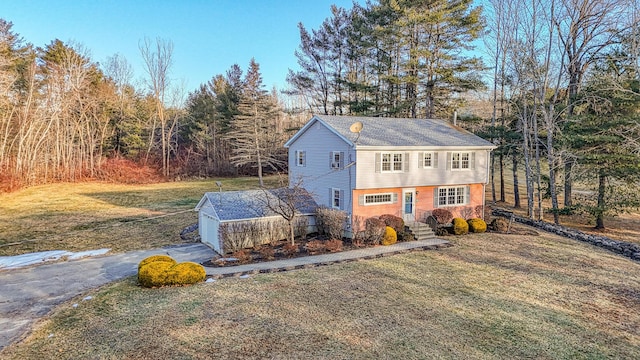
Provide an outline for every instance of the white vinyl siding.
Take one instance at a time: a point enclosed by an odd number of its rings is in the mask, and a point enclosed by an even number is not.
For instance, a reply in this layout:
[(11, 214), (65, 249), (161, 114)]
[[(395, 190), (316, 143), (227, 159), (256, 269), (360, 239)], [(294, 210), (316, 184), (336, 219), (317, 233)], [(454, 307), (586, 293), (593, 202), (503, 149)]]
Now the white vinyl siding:
[(393, 204), (398, 202), (398, 193), (379, 193), (377, 194), (368, 194), (359, 196), (359, 204), (367, 206), (372, 205)]
[(435, 195), (434, 203), (438, 207), (452, 206), (465, 205), (469, 204), (470, 198), (470, 186), (456, 186), (454, 187), (438, 187), (434, 193)]

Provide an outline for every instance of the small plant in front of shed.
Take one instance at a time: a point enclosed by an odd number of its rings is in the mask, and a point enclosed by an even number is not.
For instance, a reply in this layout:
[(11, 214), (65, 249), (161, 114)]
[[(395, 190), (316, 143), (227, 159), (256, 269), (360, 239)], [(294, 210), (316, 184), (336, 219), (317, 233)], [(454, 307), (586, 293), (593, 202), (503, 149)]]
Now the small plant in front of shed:
[(452, 225), (452, 230), (455, 235), (463, 235), (468, 233), (469, 231), (469, 226), (466, 220), (462, 218), (453, 218), (452, 222), (453, 226)]

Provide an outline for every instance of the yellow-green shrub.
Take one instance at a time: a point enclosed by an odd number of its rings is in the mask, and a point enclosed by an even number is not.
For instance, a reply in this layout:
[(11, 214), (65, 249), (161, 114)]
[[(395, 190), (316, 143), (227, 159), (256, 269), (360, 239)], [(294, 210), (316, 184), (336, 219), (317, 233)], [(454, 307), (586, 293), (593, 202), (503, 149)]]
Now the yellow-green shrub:
[(166, 271), (166, 277), (165, 281), (167, 285), (183, 285), (194, 284), (203, 281), (206, 277), (206, 271), (202, 265), (192, 262), (182, 262), (174, 265)]
[(138, 266), (138, 270), (139, 270), (145, 265), (154, 262), (168, 262), (172, 264), (172, 265), (178, 263), (174, 259), (167, 255), (154, 255), (144, 259), (140, 262)]
[(177, 263), (173, 258), (165, 255), (156, 255), (147, 258), (140, 262), (138, 269), (138, 282), (145, 287), (157, 287), (169, 285), (181, 285), (194, 284), (204, 280), (207, 275), (203, 266), (192, 262)]
[(467, 221), (469, 227), (469, 231), (473, 233), (482, 233), (486, 231), (487, 229), (487, 225), (485, 221), (479, 218), (472, 218)]
[(384, 234), (381, 243), (383, 245), (391, 245), (397, 242), (397, 234), (395, 230), (391, 227), (390, 226), (386, 226)]
[(140, 267), (138, 273), (138, 281), (142, 286), (147, 287), (157, 287), (166, 285), (167, 273), (168, 270), (176, 264), (166, 261), (156, 261), (147, 263)]
[(467, 234), (469, 230), (469, 226), (466, 220), (465, 220), (461, 218), (455, 218), (452, 220), (453, 228), (453, 233), (456, 235), (462, 235)]

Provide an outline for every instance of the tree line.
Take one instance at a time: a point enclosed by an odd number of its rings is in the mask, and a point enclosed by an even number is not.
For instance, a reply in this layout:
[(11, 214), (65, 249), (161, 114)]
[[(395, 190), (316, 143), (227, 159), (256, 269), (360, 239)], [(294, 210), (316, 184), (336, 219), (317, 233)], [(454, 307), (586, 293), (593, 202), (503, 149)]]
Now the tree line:
[(186, 96), (178, 84), (172, 83), (173, 43), (163, 39), (144, 39), (139, 42), (140, 55), (145, 66), (145, 84), (134, 86), (132, 65), (118, 53), (100, 64), (91, 59), (89, 51), (81, 45), (56, 39), (41, 48), (28, 43), (12, 30), (12, 22), (0, 18), (0, 190), (56, 181), (76, 181), (90, 178), (109, 180), (125, 170), (124, 181), (145, 181), (144, 177), (165, 178), (262, 173), (262, 169), (277, 171), (286, 170), (286, 154), (281, 146), (289, 136), (288, 131), (300, 126), (302, 115), (292, 115), (284, 111), (284, 102), (277, 92), (267, 92), (264, 88), (258, 63), (252, 58), (245, 73), (237, 64), (223, 75), (216, 75), (208, 82)]
[[(466, 93), (475, 92), (489, 97), (490, 113), (478, 122), (461, 123), (497, 145), (491, 161), (491, 202), (505, 202), (506, 171), (511, 171), (515, 207), (522, 207), (519, 184), (524, 183), (527, 212), (531, 218), (542, 219), (545, 211), (543, 201), (550, 200), (550, 212), (557, 224), (560, 215), (583, 211), (594, 217), (598, 228), (604, 227), (603, 216), (639, 206), (640, 152), (638, 53), (640, 48), (639, 3), (634, 0), (489, 0), (481, 7), (468, 0), (382, 0), (346, 9), (332, 6), (331, 15), (316, 29), (309, 30), (299, 23), (301, 43), (296, 55), (301, 70), (289, 72), (290, 93), (303, 97), (308, 110), (319, 113), (420, 118), (450, 118), (455, 109), (465, 108)], [(484, 62), (472, 50), (481, 40), (485, 50)], [(577, 180), (584, 191), (575, 192), (573, 186)]]

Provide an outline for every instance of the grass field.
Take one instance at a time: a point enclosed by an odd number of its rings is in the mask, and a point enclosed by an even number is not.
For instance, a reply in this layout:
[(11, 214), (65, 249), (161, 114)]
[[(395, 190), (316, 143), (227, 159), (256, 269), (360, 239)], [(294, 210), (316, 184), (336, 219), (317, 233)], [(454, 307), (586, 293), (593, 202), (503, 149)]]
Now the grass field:
[[(178, 234), (185, 227), (197, 222), (197, 214), (192, 210), (205, 192), (218, 190), (214, 180), (201, 181), (171, 182), (147, 185), (127, 185), (91, 182), (71, 184), (67, 183), (39, 186), (0, 196), (0, 256), (48, 250), (62, 250), (77, 251), (110, 248), (116, 252), (157, 247), (182, 242)], [(221, 179), (224, 191), (239, 190), (259, 187), (257, 178)], [(275, 186), (278, 182), (278, 177), (267, 177), (266, 186)]]
[(158, 358), (202, 359), (218, 358), (233, 359), (263, 358), (386, 359), (458, 358), (463, 359), (605, 359), (640, 359), (640, 264), (584, 244), (545, 234), (538, 236), (489, 234), (447, 238), (454, 242), (454, 247), (345, 264), (273, 274), (254, 275), (247, 279), (230, 278), (188, 287), (145, 289), (138, 287), (133, 277), (92, 292), (92, 301), (74, 301), (60, 307), (23, 342), (6, 348), (0, 357), (8, 359), (75, 359), (80, 358), (127, 359)]

